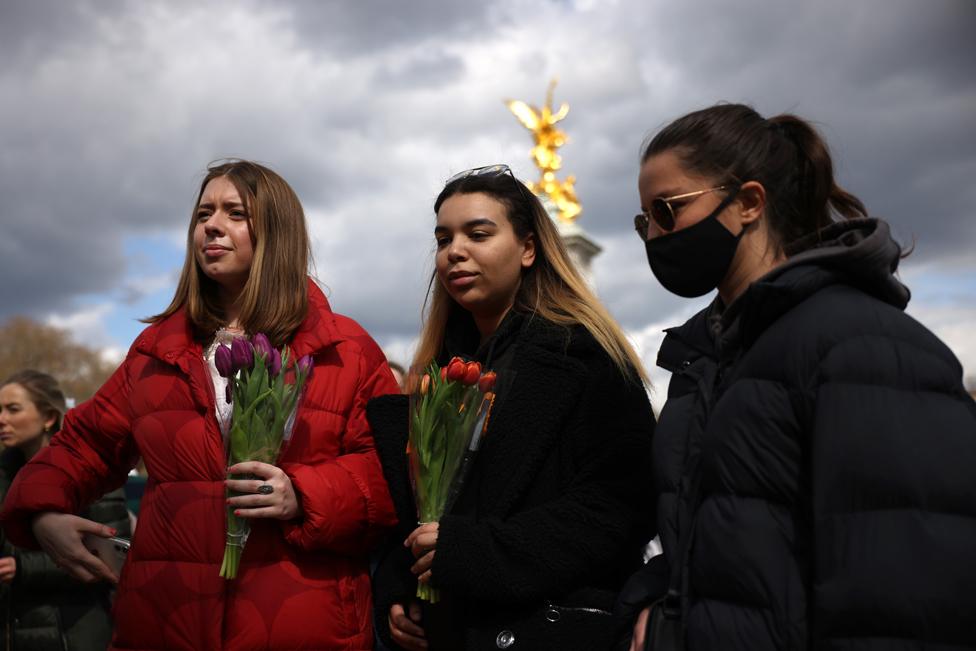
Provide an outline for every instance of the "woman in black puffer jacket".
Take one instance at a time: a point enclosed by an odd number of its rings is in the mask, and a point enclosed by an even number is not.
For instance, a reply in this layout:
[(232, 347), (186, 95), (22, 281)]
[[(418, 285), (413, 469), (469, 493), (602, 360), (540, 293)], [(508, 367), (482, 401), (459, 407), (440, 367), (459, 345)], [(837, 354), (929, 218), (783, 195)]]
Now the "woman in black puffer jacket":
[[(18, 549), (9, 543), (0, 532), (0, 602), (3, 608), (4, 648), (16, 651), (94, 651), (107, 648), (111, 638), (110, 587), (106, 584), (85, 584), (73, 578), (56, 566), (44, 552)], [(26, 370), (12, 375), (0, 387), (0, 441), (5, 449), (0, 453), (0, 504), (15, 475), (31, 456), (44, 447), (59, 428), (65, 408), (65, 399), (54, 378), (38, 371)], [(81, 516), (114, 527), (120, 536), (128, 537), (130, 526), (123, 492), (120, 488), (91, 505)]]
[(629, 585), (628, 604), (658, 603), (639, 617), (631, 648), (641, 649), (645, 637), (656, 637), (657, 649), (868, 649), (976, 648), (976, 421), (976, 404), (963, 388), (960, 363), (936, 336), (903, 312), (910, 294), (894, 275), (902, 252), (883, 221), (869, 218), (860, 200), (836, 186), (826, 145), (806, 122), (788, 114), (766, 120), (744, 105), (720, 105), (681, 117), (654, 137), (643, 152), (639, 183), (643, 212), (635, 221), (653, 272), (664, 287), (684, 297), (700, 296), (718, 287), (716, 300), (684, 325), (668, 331), (657, 362), (673, 374), (654, 442), (657, 520), (665, 554), (651, 560)]

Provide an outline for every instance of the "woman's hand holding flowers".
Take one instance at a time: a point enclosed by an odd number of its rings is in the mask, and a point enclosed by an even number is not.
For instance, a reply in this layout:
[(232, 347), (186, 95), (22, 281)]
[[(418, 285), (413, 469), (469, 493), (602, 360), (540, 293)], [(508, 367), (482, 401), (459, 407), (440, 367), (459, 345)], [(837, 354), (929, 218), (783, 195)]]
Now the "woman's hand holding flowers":
[[(228, 579), (236, 578), (240, 565), (241, 555), (249, 533), (251, 518), (268, 518), (289, 520), (302, 516), (302, 509), (289, 477), (274, 464), (290, 437), (289, 422), (293, 423), (305, 383), (313, 371), (314, 361), (309, 354), (291, 364), (288, 348), (274, 349), (266, 335), (257, 332), (249, 341), (242, 337), (235, 338), (229, 348), (220, 343), (214, 353), (214, 364), (220, 375), (227, 378), (225, 399), (233, 408), (229, 429), (223, 426), (229, 466), (226, 482), (226, 539), (224, 556), (219, 575)], [(286, 376), (291, 376), (292, 382), (286, 381)]]
[(418, 576), (418, 581), (424, 583), (430, 580), (432, 563), (436, 550), (436, 544), (438, 536), (439, 523), (433, 522), (421, 525), (411, 533), (405, 541), (404, 546), (408, 547), (417, 560), (411, 568), (411, 572)]
[(419, 601), (411, 601), (407, 607), (401, 604), (395, 604), (391, 607), (388, 619), (391, 635), (396, 643), (410, 651), (425, 651), (428, 647), (425, 632), (421, 625), (422, 619), (422, 611)]
[[(244, 518), (272, 518), (282, 520), (291, 520), (302, 516), (302, 509), (289, 477), (283, 470), (273, 465), (255, 461), (245, 461), (229, 467), (227, 473), (252, 475), (257, 479), (229, 479), (225, 481), (227, 488), (244, 494), (227, 499), (227, 505), (235, 507), (235, 515)], [(272, 490), (267, 495), (258, 491), (262, 485), (270, 486)]]

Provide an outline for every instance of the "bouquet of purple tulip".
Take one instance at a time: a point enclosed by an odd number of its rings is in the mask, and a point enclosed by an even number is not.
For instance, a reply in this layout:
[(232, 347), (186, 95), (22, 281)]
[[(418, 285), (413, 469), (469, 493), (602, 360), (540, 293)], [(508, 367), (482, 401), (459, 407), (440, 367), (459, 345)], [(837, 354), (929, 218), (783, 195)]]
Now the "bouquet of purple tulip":
[[(214, 362), (221, 376), (228, 378), (226, 398), (233, 406), (231, 425), (226, 440), (228, 467), (244, 461), (259, 461), (273, 465), (290, 438), (291, 429), (305, 382), (312, 372), (313, 362), (311, 356), (306, 355), (293, 364), (293, 382), (286, 382), (286, 375), (289, 369), (289, 353), (287, 349), (275, 350), (265, 335), (259, 332), (249, 341), (243, 337), (235, 339), (230, 348), (222, 344), (216, 348)], [(250, 529), (249, 521), (234, 514), (234, 507), (228, 506), (226, 513), (227, 530), (224, 556), (220, 572), (221, 577), (231, 579), (236, 577), (242, 552)], [(245, 479), (245, 476), (229, 475), (230, 479)], [(228, 492), (228, 498), (238, 494)]]

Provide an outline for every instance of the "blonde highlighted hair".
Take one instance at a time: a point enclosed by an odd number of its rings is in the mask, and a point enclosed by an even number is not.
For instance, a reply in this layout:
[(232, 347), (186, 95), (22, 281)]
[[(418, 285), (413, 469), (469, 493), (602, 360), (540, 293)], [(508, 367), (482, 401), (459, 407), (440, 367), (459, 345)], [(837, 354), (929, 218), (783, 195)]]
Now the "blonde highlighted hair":
[(304, 212), (296, 193), (281, 176), (264, 166), (250, 161), (234, 159), (210, 165), (200, 187), (188, 227), (186, 256), (176, 291), (170, 305), (161, 313), (144, 320), (149, 323), (156, 323), (185, 308), (188, 318), (200, 334), (211, 333), (226, 323), (223, 307), (219, 303), (216, 283), (205, 275), (198, 264), (193, 246), (197, 207), (208, 182), (221, 177), (228, 179), (239, 193), (247, 215), (254, 253), (248, 278), (237, 300), (240, 308), (238, 323), (248, 333), (264, 332), (276, 347), (289, 341), (306, 316), (308, 305), (308, 280), (310, 248)]
[[(517, 237), (523, 240), (531, 234), (535, 242), (535, 260), (531, 267), (524, 269), (513, 308), (563, 326), (582, 325), (608, 354), (625, 378), (639, 377), (648, 386), (649, 381), (640, 359), (618, 325), (595, 295), (574, 265), (554, 224), (537, 197), (509, 173), (494, 175), (471, 175), (449, 182), (435, 201), (434, 212), (438, 211), (445, 200), (457, 194), (483, 193), (503, 204)], [(437, 280), (435, 271), (431, 279), (421, 336), (413, 362), (414, 366), (425, 366), (440, 354), (444, 341), (448, 319), (452, 309), (461, 309)]]

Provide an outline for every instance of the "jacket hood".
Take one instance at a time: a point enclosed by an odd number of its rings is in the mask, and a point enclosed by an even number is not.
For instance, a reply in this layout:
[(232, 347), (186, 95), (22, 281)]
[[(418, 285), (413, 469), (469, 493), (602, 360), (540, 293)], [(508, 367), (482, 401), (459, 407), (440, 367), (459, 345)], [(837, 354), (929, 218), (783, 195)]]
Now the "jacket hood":
[(892, 238), (888, 224), (880, 219), (865, 218), (838, 222), (791, 245), (786, 253), (796, 252), (783, 263), (753, 283), (740, 298), (721, 314), (721, 331), (726, 334), (737, 326), (741, 327), (741, 336), (751, 340), (775, 319), (819, 290), (834, 284), (847, 284), (899, 309), (905, 309), (911, 293), (895, 276), (902, 249)]
[(659, 357), (659, 365), (664, 366), (668, 359), (688, 353), (685, 347), (690, 347), (703, 354), (716, 356), (715, 337), (720, 335), (724, 346), (741, 337), (753, 339), (778, 317), (817, 291), (827, 286), (840, 283), (847, 284), (900, 309), (904, 309), (910, 298), (910, 290), (895, 277), (902, 250), (892, 237), (887, 223), (879, 219), (864, 218), (837, 222), (788, 246), (788, 260), (753, 283), (742, 296), (726, 308), (718, 297), (707, 307), (681, 326), (667, 330), (669, 335)]
[(798, 251), (786, 263), (766, 276), (771, 280), (795, 267), (814, 264), (841, 274), (844, 281), (900, 309), (905, 309), (910, 298), (910, 290), (895, 277), (903, 248), (892, 238), (888, 223), (878, 219), (864, 218), (835, 223), (823, 230), (800, 240), (790, 247), (790, 251)]

